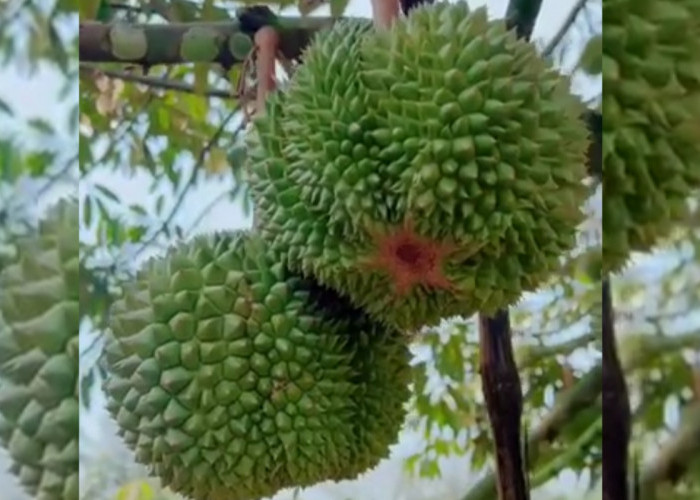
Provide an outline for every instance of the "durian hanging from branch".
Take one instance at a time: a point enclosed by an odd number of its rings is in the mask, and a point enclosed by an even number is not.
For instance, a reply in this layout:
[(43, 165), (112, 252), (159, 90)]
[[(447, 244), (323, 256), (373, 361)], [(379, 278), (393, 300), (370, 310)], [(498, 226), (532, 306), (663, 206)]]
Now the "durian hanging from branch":
[(585, 158), (589, 142), (580, 102), (570, 93), (569, 82), (538, 55), (533, 45), (517, 39), (502, 20), (489, 21), (484, 8), (472, 11), (462, 2), (415, 8), (409, 16), (396, 22), (390, 31), (374, 32), (365, 21), (342, 21), (317, 36), (285, 90), (271, 97), (266, 114), (256, 121), (256, 133), (250, 135), (251, 184), (263, 234), (292, 268), (317, 277), (322, 283), (348, 294), (354, 302), (391, 324), (412, 330), (452, 315), (494, 311), (516, 302), (524, 291), (534, 290), (559, 268), (559, 258), (574, 246), (577, 224), (583, 220), (580, 208), (587, 196)]

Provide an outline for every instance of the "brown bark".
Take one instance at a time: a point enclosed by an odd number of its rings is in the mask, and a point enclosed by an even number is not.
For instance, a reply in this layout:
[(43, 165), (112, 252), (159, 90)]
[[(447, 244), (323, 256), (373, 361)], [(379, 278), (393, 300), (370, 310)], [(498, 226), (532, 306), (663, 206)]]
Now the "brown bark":
[(602, 392), (603, 420), (603, 500), (628, 500), (629, 496), (628, 477), (628, 452), (631, 429), (631, 412), (626, 382), (617, 352), (614, 323), (614, 313), (609, 280), (605, 279), (603, 283), (602, 304), (602, 355), (603, 359)]
[(499, 500), (529, 500), (529, 495), (522, 449), (521, 426), (523, 398), (519, 374), (514, 360), (508, 311), (503, 310), (492, 317), (480, 316), (479, 321), (480, 351), (480, 373), (482, 381), (482, 388), (492, 429), (496, 458)]
[(214, 31), (218, 39), (219, 53), (210, 61), (227, 67), (242, 62), (242, 58), (238, 57), (232, 53), (228, 46), (229, 39), (234, 35), (243, 34), (253, 39), (259, 29), (266, 26), (274, 26), (280, 37), (280, 50), (285, 57), (291, 59), (299, 57), (303, 50), (310, 42), (316, 32), (331, 25), (335, 21), (330, 18), (320, 18), (302, 17), (278, 18), (273, 16), (267, 22), (264, 17), (257, 17), (250, 20), (243, 21), (246, 17), (228, 22), (196, 22), (161, 24), (129, 24), (130, 28), (143, 31), (147, 41), (147, 50), (145, 55), (129, 60), (125, 60), (116, 56), (113, 50), (110, 36), (113, 30), (119, 29), (119, 25), (91, 22), (80, 22), (79, 27), (79, 55), (81, 62), (105, 63), (110, 62), (123, 62), (145, 66), (181, 64), (192, 62), (183, 57), (180, 50), (185, 35), (194, 28), (207, 28)]

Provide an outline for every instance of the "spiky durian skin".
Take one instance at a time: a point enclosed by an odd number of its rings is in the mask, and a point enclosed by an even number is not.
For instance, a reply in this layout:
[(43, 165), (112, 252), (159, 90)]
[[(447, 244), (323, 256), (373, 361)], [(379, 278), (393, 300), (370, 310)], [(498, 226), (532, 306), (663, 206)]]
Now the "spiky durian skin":
[(27, 492), (36, 500), (78, 500), (78, 440), (79, 418), (78, 383), (78, 344), (79, 322), (78, 279), (79, 255), (78, 228), (79, 224), (78, 205), (74, 200), (64, 200), (49, 210), (49, 214), (40, 224), (38, 231), (18, 242), (18, 260), (0, 272), (0, 442), (7, 448), (12, 462), (11, 469)]
[[(484, 8), (470, 13), (465, 2), (418, 7), (390, 29), (377, 33), (365, 22), (342, 22), (315, 39), (286, 89), (270, 97), (265, 115), (257, 119), (250, 143), (251, 184), (261, 231), (289, 265), (348, 295), (357, 304), (388, 323), (409, 329), (437, 323), (441, 318), (478, 311), (493, 312), (518, 300), (523, 291), (535, 289), (559, 267), (559, 257), (574, 246), (577, 225), (583, 218), (579, 207), (587, 195), (582, 182), (586, 175), (584, 160), (588, 140), (579, 101), (568, 92), (568, 81), (539, 58), (534, 47), (506, 31), (504, 21), (488, 21)], [(366, 266), (373, 258), (377, 234), (388, 234), (411, 222), (416, 234), (453, 251), (443, 261), (440, 272), (449, 280), (451, 287), (413, 286), (408, 293), (398, 293), (386, 273)]]
[(603, 0), (603, 177), (604, 185), (603, 208), (603, 247), (605, 272), (615, 272), (623, 269), (631, 251), (648, 251), (687, 215), (688, 199), (700, 186), (700, 53), (700, 0)]
[(406, 337), (371, 320), (335, 293), (292, 274), (275, 261), (260, 238), (239, 232), (202, 237), (172, 249), (168, 256), (150, 261), (112, 309), (112, 333), (106, 350), (110, 376), (104, 386), (110, 410), (126, 443), (135, 450), (137, 460), (148, 465), (172, 489), (197, 500), (244, 500), (270, 496), (284, 487), (309, 485), (322, 481), (354, 478), (388, 455), (389, 446), (396, 441), (404, 416), (410, 372)]

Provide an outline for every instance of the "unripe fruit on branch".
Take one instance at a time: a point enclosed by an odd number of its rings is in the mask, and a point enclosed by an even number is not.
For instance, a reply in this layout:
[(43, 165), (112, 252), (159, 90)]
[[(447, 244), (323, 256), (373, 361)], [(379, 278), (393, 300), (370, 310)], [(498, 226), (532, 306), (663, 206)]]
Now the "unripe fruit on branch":
[(375, 31), (368, 22), (344, 21), (316, 37), (287, 88), (270, 97), (265, 117), (259, 117), (250, 140), (251, 183), (262, 233), (288, 265), (349, 296), (354, 302), (390, 324), (409, 330), (436, 323), (443, 317), (480, 311), (490, 313), (517, 301), (524, 291), (536, 289), (560, 267), (559, 258), (574, 246), (577, 227), (583, 218), (580, 208), (587, 194), (584, 184), (588, 133), (581, 119), (582, 105), (570, 92), (568, 79), (553, 69), (537, 54), (536, 48), (507, 31), (503, 20), (488, 21), (485, 9), (471, 10), (463, 3), (420, 6), (385, 30)]

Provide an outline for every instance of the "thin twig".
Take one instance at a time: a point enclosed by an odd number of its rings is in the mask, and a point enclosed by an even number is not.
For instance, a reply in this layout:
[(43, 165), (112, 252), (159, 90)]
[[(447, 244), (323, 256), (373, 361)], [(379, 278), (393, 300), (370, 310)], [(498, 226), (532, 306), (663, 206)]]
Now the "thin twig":
[(599, 443), (602, 430), (602, 418), (600, 415), (596, 420), (579, 435), (573, 442), (567, 444), (566, 449), (552, 459), (533, 474), (532, 482), (534, 487), (540, 486), (559, 475), (560, 472), (572, 466), (575, 467), (574, 463), (580, 460), (580, 456), (589, 448)]
[(675, 484), (689, 471), (691, 462), (700, 454), (700, 404), (695, 404), (686, 408), (686, 413), (681, 425), (674, 435), (661, 446), (653, 460), (645, 466), (640, 483), (640, 489), (643, 499), (655, 500), (657, 486), (666, 483)]
[(159, 78), (135, 74), (124, 71), (101, 69), (91, 64), (81, 63), (80, 68), (81, 73), (89, 73), (94, 76), (99, 75), (103, 75), (109, 78), (150, 86), (148, 87), (194, 94), (200, 94), (208, 97), (226, 99), (231, 99), (235, 97), (232, 92), (220, 89), (207, 89), (203, 92), (199, 92), (194, 86), (183, 82), (157, 77)]
[[(100, 159), (94, 163), (100, 164), (104, 163), (111, 150), (114, 145), (119, 143), (123, 139), (131, 132), (136, 125), (139, 117), (148, 110), (148, 107), (156, 100), (157, 96), (156, 94), (151, 92), (147, 94), (145, 103), (140, 107), (140, 113), (134, 113), (125, 125), (121, 132), (116, 137), (112, 137), (110, 147), (108, 147)], [(80, 178), (81, 181), (85, 182), (92, 170), (87, 168), (83, 170), (83, 166), (81, 163), (80, 167), (82, 171)], [(168, 68), (161, 78), (167, 80), (174, 68)]]
[(577, 1), (562, 25), (544, 49), (542, 54), (546, 58), (550, 57), (553, 52), (560, 43), (564, 37), (569, 31), (571, 27), (575, 22), (579, 14), (586, 6), (587, 0), (577, 0)]
[(37, 198), (40, 198), (44, 195), (61, 179), (72, 169), (80, 157), (76, 154), (66, 162), (64, 166), (55, 173), (47, 177), (47, 181), (39, 190), (37, 194)]
[(189, 188), (195, 184), (199, 171), (205, 160), (208, 152), (217, 142), (223, 133), (226, 126), (230, 121), (239, 111), (238, 107), (229, 113), (229, 114), (222, 122), (219, 127), (208, 142), (201, 150), (189, 176), (177, 198), (170, 212), (159, 228), (148, 238), (142, 244), (133, 254), (134, 259), (141, 255), (152, 243), (154, 243), (160, 234), (167, 230), (169, 226), (177, 214), (189, 191)]
[(188, 229), (185, 233), (186, 235), (190, 235), (199, 225), (204, 219), (213, 209), (216, 206), (225, 199), (230, 196), (232, 196), (232, 190), (227, 190), (222, 192), (211, 200), (201, 211), (192, 223)]

